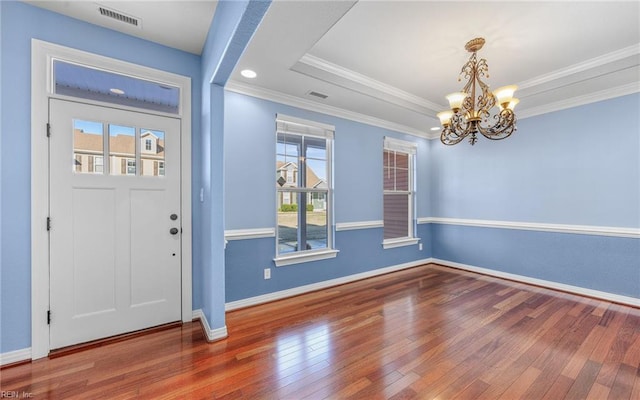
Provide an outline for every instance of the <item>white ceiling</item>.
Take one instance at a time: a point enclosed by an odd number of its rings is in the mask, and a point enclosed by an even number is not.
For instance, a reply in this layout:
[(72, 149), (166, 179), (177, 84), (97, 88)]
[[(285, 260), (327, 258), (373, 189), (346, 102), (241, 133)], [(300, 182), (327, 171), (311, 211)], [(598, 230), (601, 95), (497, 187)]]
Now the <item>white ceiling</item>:
[[(74, 0), (70, 1), (56, 0), (37, 1), (29, 0), (22, 0), (26, 3), (43, 8), (81, 20), (188, 52), (200, 55), (217, 5), (217, 1), (160, 1), (156, 0), (118, 1), (106, 1)], [(140, 20), (141, 24), (137, 27), (101, 15), (98, 10), (100, 6)]]
[[(462, 89), (463, 83), (457, 80), (460, 69), (470, 56), (463, 47), (468, 40), (480, 36), (487, 40), (479, 55), (489, 64), (489, 78), (485, 81), (493, 88), (513, 83), (521, 86), (516, 95), (521, 101), (515, 112), (520, 118), (623, 94), (640, 91), (640, 1), (495, 2), (378, 1), (276, 1), (272, 4), (232, 75), (228, 89), (421, 135), (429, 135), (429, 128), (438, 124), (434, 114), (446, 107), (445, 94)], [(130, 31), (115, 25), (111, 28), (198, 54), (202, 48), (216, 3), (199, 1), (137, 2), (100, 2), (143, 19), (143, 30)], [(27, 2), (102, 25), (90, 2)], [(238, 73), (246, 67), (255, 70), (259, 77), (250, 81)], [(329, 95), (324, 100), (308, 95), (309, 90)]]

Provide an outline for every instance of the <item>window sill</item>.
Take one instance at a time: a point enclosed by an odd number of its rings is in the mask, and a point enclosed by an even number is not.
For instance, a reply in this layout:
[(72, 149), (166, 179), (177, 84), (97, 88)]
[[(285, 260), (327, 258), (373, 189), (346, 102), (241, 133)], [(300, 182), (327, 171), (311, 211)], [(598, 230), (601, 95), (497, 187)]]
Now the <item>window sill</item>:
[(384, 240), (382, 244), (383, 248), (385, 249), (389, 249), (399, 247), (414, 245), (418, 243), (420, 239), (416, 238), (403, 238), (399, 239), (392, 239)]
[(334, 249), (330, 249), (326, 250), (322, 250), (314, 252), (307, 252), (283, 256), (278, 257), (274, 259), (275, 264), (277, 267), (302, 263), (326, 259), (335, 258), (339, 251)]

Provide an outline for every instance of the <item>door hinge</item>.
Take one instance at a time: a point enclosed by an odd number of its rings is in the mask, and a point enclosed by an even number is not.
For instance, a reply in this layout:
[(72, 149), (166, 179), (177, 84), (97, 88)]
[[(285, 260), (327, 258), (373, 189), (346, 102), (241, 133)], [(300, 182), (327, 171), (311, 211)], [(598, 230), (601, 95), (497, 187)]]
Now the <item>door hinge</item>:
[(47, 324), (50, 325), (51, 323), (51, 310), (48, 310), (47, 313)]
[(49, 217), (47, 217), (46, 222), (46, 230), (49, 231), (52, 229), (51, 220), (51, 218)]
[(46, 126), (46, 136), (49, 137), (51, 136), (51, 127), (50, 123), (47, 123)]

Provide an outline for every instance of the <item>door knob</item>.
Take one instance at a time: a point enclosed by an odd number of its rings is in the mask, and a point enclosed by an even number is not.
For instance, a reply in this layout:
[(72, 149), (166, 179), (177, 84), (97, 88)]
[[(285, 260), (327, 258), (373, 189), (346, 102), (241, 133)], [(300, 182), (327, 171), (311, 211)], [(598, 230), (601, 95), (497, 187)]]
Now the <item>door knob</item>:
[(176, 227), (170, 229), (170, 234), (175, 235), (179, 232), (178, 228), (174, 228)]

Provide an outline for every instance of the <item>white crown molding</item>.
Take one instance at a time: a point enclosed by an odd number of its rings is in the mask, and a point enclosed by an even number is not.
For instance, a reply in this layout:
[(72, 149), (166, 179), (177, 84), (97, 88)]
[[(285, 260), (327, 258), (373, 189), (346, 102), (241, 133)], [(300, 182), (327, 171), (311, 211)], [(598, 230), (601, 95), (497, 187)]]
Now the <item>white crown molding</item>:
[(390, 130), (411, 135), (425, 139), (428, 138), (427, 132), (406, 126), (374, 117), (315, 102), (268, 89), (247, 85), (234, 80), (230, 80), (225, 87), (226, 90), (234, 92), (299, 108), (325, 114)]
[(420, 218), (417, 223), (431, 223), (492, 228), (511, 229), (576, 234), (633, 238), (640, 238), (640, 228), (615, 227), (576, 225), (558, 224), (503, 221), (464, 219), (431, 217), (429, 218)]
[[(373, 90), (415, 105), (421, 108), (425, 108), (436, 113), (447, 107), (432, 102), (423, 98), (376, 80), (323, 59), (306, 53), (299, 61), (301, 63), (347, 80), (366, 87)], [(403, 104), (393, 102), (401, 106)]]
[(229, 230), (225, 230), (225, 240), (229, 241), (234, 240), (244, 240), (249, 239), (264, 238), (275, 237), (275, 228), (255, 228), (251, 229), (245, 229)]
[(626, 296), (580, 287), (514, 274), (499, 271), (435, 258), (430, 258), (428, 262), (463, 270), (508, 280), (515, 281), (548, 289), (561, 291), (592, 298), (603, 300), (634, 307), (640, 307), (640, 298)]
[(24, 349), (16, 350), (0, 354), (0, 366), (2, 366), (24, 361), (31, 360), (32, 356), (31, 348), (26, 348)]
[(530, 117), (549, 113), (588, 104), (623, 96), (635, 93), (640, 92), (640, 82), (635, 82), (619, 86), (580, 96), (578, 96), (532, 108), (529, 108), (517, 113), (517, 118), (522, 119)]
[(205, 314), (201, 309), (196, 309), (198, 310), (193, 310), (192, 317), (193, 320), (199, 320), (205, 333), (207, 342), (211, 342), (226, 338), (228, 334), (226, 326), (219, 328), (215, 329), (211, 329)]
[(517, 85), (520, 90), (544, 84), (555, 80), (564, 78), (574, 74), (615, 62), (626, 58), (640, 54), (640, 43), (628, 47), (611, 52), (577, 64), (535, 77), (519, 83)]
[(365, 272), (334, 279), (288, 289), (226, 303), (225, 307), (225, 311), (230, 311), (265, 303), (290, 297), (327, 288), (372, 277), (414, 267), (428, 263), (428, 259), (425, 259), (377, 269)]
[(384, 226), (384, 222), (381, 220), (376, 220), (372, 221), (366, 221), (352, 222), (336, 223), (336, 231), (343, 231), (365, 229), (377, 228), (381, 228)]

